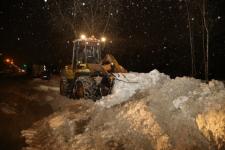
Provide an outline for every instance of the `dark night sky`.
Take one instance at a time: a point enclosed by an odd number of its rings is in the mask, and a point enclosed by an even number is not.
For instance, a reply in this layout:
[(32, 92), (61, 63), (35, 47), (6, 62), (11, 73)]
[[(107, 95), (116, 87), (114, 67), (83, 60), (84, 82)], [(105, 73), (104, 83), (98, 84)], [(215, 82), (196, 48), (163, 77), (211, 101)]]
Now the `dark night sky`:
[[(187, 25), (187, 15), (184, 0), (127, 0), (121, 1), (122, 5), (119, 14), (120, 14), (116, 27), (108, 33), (110, 38), (110, 33), (116, 32), (118, 36), (112, 36), (111, 51), (128, 70), (136, 71), (147, 72), (155, 68), (171, 75), (190, 75), (190, 68), (191, 64), (189, 42), (189, 37)], [(53, 28), (54, 24), (51, 20), (48, 4), (50, 0), (46, 2), (43, 0), (1, 0), (0, 5), (0, 52), (7, 54), (13, 57), (17, 63), (25, 63), (29, 62), (36, 63), (41, 63), (46, 62), (51, 63), (55, 63), (59, 60), (64, 61), (64, 53), (70, 51), (71, 47), (70, 43), (73, 39), (72, 33), (65, 26), (63, 30), (57, 31)], [(215, 1), (211, 0), (208, 5), (209, 10), (210, 22), (210, 76), (213, 78), (225, 78), (225, 69), (223, 69), (225, 65), (225, 15), (223, 6), (225, 6), (224, 0), (219, 0)], [(198, 77), (203, 76), (203, 62), (201, 42), (201, 32), (199, 26), (200, 22), (198, 11), (194, 7), (191, 11), (191, 17), (194, 34), (194, 42), (197, 62), (196, 62)]]

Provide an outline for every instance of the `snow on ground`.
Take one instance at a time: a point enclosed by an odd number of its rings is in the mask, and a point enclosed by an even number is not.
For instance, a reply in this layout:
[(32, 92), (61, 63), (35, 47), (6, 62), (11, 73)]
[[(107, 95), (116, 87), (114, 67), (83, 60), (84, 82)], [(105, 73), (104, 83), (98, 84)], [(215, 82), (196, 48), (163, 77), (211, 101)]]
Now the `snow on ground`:
[(225, 149), (225, 90), (223, 82), (213, 80), (206, 84), (199, 80), (187, 77), (179, 77), (172, 79), (156, 70), (149, 73), (130, 73), (119, 76), (123, 81), (117, 80), (112, 94), (104, 98), (95, 104), (85, 100), (78, 101), (60, 111), (37, 123), (30, 129), (22, 132), (29, 145), (27, 149), (31, 148), (35, 149), (59, 149), (63, 150), (76, 149), (80, 150), (97, 149), (142, 149), (146, 150), (153, 149), (159, 150), (164, 149), (175, 149), (179, 150), (186, 149)]
[(158, 72), (157, 70), (154, 70), (149, 73), (135, 73), (119, 74), (115, 74), (116, 76), (115, 84), (113, 90), (112, 89), (112, 94), (107, 96), (103, 98), (99, 101), (96, 103), (98, 104), (105, 107), (110, 107), (128, 100), (136, 93), (139, 91), (142, 91), (149, 88), (163, 84), (163, 83), (165, 80), (169, 80), (169, 76), (166, 75)]
[(0, 77), (0, 138), (0, 149), (21, 149), (24, 144), (24, 140), (21, 136), (20, 131), (31, 127), (34, 122), (40, 120), (56, 111), (60, 111), (66, 105), (70, 105), (75, 102), (63, 96), (59, 95), (59, 76), (52, 76), (51, 80), (44, 80), (36, 78), (34, 79), (28, 78), (24, 76), (14, 77)]

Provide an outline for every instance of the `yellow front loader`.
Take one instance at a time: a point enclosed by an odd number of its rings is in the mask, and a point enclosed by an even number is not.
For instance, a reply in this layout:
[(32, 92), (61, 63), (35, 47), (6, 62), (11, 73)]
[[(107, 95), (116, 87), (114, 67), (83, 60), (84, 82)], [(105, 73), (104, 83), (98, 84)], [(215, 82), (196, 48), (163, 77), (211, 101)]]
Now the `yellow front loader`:
[(105, 45), (105, 38), (100, 39), (102, 40), (97, 39), (93, 36), (89, 38), (84, 37), (86, 36), (80, 36), (82, 37), (74, 41), (73, 51), (71, 64), (64, 67), (65, 68), (61, 71), (60, 88), (60, 94), (71, 98), (78, 99), (82, 98), (87, 99), (97, 100), (104, 96), (105, 96), (111, 93), (114, 83), (115, 77), (114, 79), (113, 73), (125, 73), (128, 71), (122, 67), (112, 55), (108, 54), (102, 59), (102, 51)]

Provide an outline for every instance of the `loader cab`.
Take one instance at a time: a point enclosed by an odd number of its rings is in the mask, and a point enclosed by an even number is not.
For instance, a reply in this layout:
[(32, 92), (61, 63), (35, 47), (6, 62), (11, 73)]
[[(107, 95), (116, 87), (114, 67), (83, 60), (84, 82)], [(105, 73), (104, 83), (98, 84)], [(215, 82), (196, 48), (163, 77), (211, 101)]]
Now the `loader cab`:
[(77, 68), (80, 64), (100, 64), (101, 60), (101, 53), (103, 46), (101, 40), (96, 39), (93, 35), (92, 37), (88, 38), (83, 37), (74, 41), (73, 51), (72, 66), (73, 68)]

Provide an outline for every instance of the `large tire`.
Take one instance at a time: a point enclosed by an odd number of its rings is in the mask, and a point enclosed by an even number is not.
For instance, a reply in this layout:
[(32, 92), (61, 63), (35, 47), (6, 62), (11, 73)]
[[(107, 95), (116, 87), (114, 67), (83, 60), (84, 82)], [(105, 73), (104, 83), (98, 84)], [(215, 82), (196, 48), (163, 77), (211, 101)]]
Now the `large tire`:
[(61, 95), (70, 97), (71, 93), (72, 93), (72, 89), (73, 87), (71, 81), (70, 81), (65, 78), (61, 78), (60, 81), (60, 93)]
[(73, 97), (77, 99), (84, 98), (84, 87), (82, 82), (78, 81), (77, 81), (74, 86), (73, 90), (72, 94), (73, 92)]
[(95, 101), (100, 99), (102, 97), (100, 91), (100, 87), (99, 87), (94, 79), (94, 78), (87, 76), (81, 76), (83, 77), (78, 77), (75, 82), (73, 90), (73, 96), (74, 98), (78, 98), (91, 99)]
[(112, 93), (112, 89), (114, 85), (114, 79), (111, 79), (109, 75), (107, 75), (103, 77), (100, 85), (101, 93), (102, 96), (106, 96)]

